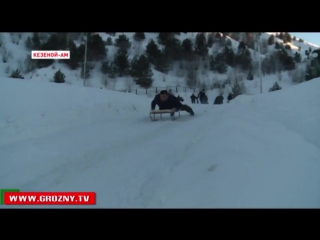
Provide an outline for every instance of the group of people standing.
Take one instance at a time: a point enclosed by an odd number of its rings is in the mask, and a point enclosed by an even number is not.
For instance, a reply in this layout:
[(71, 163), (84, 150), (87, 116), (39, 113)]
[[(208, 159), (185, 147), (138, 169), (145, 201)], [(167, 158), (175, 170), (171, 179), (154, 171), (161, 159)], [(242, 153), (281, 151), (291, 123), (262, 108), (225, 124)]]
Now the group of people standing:
[[(197, 103), (198, 105), (200, 100), (200, 104), (208, 104), (208, 98), (206, 94), (204, 88), (203, 90), (199, 92), (198, 96), (197, 97), (194, 93), (190, 96), (191, 100), (191, 103), (193, 104)], [(221, 93), (220, 95), (216, 97), (213, 104), (223, 104), (224, 97)], [(228, 104), (233, 98), (233, 97), (232, 93), (229, 93), (228, 98), (227, 96)]]
[(197, 101), (197, 105), (198, 104), (200, 100), (200, 104), (208, 104), (208, 98), (205, 92), (205, 90), (203, 90), (199, 92), (198, 96), (195, 96), (194, 92), (191, 96), (190, 96), (192, 104), (195, 104)]

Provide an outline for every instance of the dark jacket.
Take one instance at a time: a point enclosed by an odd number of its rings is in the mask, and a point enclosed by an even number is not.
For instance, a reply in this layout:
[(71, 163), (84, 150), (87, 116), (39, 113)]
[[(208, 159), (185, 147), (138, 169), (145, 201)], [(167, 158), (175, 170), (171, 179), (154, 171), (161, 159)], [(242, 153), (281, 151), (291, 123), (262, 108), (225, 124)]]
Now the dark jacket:
[(180, 102), (183, 102), (184, 100), (181, 96), (177, 95), (179, 96), (177, 97)]
[(204, 91), (200, 91), (198, 95), (198, 98), (201, 100), (205, 94), (205, 92)]
[(223, 96), (219, 95), (220, 96), (217, 96), (214, 102), (214, 104), (223, 104), (223, 100), (224, 100)]
[(158, 105), (160, 110), (169, 109), (177, 108), (181, 108), (182, 105), (178, 98), (170, 94), (169, 95), (167, 100), (165, 101), (161, 101), (160, 96), (160, 94), (157, 94), (151, 103), (151, 109), (154, 110), (155, 110), (156, 105)]

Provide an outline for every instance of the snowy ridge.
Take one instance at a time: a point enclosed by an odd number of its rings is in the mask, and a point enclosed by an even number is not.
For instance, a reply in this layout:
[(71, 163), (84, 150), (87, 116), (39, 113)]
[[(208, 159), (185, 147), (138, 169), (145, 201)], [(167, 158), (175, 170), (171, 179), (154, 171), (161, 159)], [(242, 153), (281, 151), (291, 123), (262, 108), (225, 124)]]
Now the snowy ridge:
[[(6, 33), (2, 33), (0, 39), (3, 46), (1, 52), (6, 52), (8, 57), (8, 61), (0, 66), (0, 76), (8, 77), (15, 69), (20, 69), (22, 73), (24, 68), (24, 62), (30, 52), (25, 46), (25, 40), (33, 33), (18, 33), (14, 34)], [(41, 81), (48, 82), (53, 81), (53, 75), (59, 68), (66, 76), (66, 84), (79, 86), (83, 86), (83, 80), (80, 76), (80, 69), (74, 70), (69, 69), (66, 65), (57, 62), (48, 68), (36, 69), (35, 71), (25, 74), (23, 74), (26, 80), (35, 81)], [(186, 86), (185, 78), (184, 74), (178, 73), (178, 69), (174, 68), (168, 74), (164, 74), (153, 69), (154, 79), (153, 87), (182, 86)], [(114, 41), (119, 35), (124, 34), (128, 37), (132, 44), (129, 50), (129, 59), (144, 52), (147, 45), (152, 38), (157, 44), (157, 39), (158, 33), (146, 33), (146, 39), (142, 41), (141, 46), (133, 41), (133, 37), (134, 33), (116, 33), (114, 37), (106, 33), (98, 33), (105, 42), (109, 37)], [(231, 73), (232, 69), (226, 74), (218, 74), (208, 71), (201, 73), (200, 81), (207, 86), (211, 86), (215, 82), (222, 82), (226, 80)], [(133, 89), (140, 88), (132, 82), (131, 77), (122, 77), (108, 83), (108, 89), (123, 91), (130, 86)], [(91, 76), (88, 80), (88, 86), (99, 88), (105, 88), (103, 81), (103, 75), (100, 70), (101, 63), (97, 63), (95, 68), (90, 72)], [(301, 53), (302, 59), (306, 58), (305, 52), (310, 46), (313, 50), (319, 48), (318, 46), (305, 42), (302, 43), (298, 41), (293, 41), (289, 44), (292, 49), (287, 51), (292, 55), (297, 51)], [(249, 85), (251, 89), (248, 94), (254, 94), (259, 93), (259, 78), (255, 73), (253, 81), (244, 81), (245, 85)], [(268, 92), (268, 90), (279, 77), (276, 75), (267, 75), (263, 77), (264, 88), (264, 92)], [(281, 88), (292, 86), (292, 74), (289, 72), (282, 72)], [(194, 42), (198, 32), (182, 33), (174, 36), (182, 42), (184, 39), (189, 38)], [(106, 46), (107, 50), (107, 59), (111, 60), (118, 49), (114, 46)], [(233, 50), (237, 50), (239, 42), (228, 36), (227, 37), (231, 41)], [(249, 49), (256, 66), (257, 65), (258, 55), (253, 49)], [(261, 39), (266, 41), (271, 35), (277, 33), (262, 33)], [(271, 53), (275, 50), (274, 45), (268, 46), (268, 51), (266, 55), (262, 55), (262, 59), (267, 55)], [(214, 51), (214, 47), (209, 48), (209, 56)], [(284, 43), (281, 39), (275, 38), (275, 42)], [(143, 89), (137, 94), (144, 94)], [(230, 90), (226, 90), (224, 94), (228, 94)], [(76, 41), (78, 46), (82, 41)], [(215, 89), (214, 95), (218, 94)], [(207, 37), (210, 33), (205, 33)], [(190, 88), (188, 91), (193, 92)], [(213, 102), (212, 98), (209, 102)], [(300, 51), (297, 50), (301, 47)]]

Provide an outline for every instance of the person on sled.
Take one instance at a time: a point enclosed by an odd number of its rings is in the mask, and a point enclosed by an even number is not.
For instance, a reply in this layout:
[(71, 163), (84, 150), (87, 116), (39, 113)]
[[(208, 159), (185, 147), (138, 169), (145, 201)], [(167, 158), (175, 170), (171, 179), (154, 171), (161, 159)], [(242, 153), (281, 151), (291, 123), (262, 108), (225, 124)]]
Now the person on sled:
[(161, 110), (171, 109), (174, 111), (169, 115), (172, 117), (174, 117), (175, 112), (179, 111), (185, 111), (191, 114), (193, 117), (194, 113), (191, 107), (187, 105), (181, 103), (178, 98), (170, 94), (165, 90), (164, 90), (157, 94), (151, 103), (151, 110), (155, 110), (156, 105), (158, 105), (160, 111)]
[(179, 94), (177, 97), (180, 102), (183, 102), (184, 100)]

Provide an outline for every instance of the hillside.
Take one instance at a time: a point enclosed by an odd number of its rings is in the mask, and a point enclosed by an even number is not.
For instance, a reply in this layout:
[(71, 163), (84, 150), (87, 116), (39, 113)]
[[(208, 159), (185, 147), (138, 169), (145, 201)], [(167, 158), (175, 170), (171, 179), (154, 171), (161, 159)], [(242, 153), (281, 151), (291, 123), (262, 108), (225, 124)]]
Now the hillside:
[[(320, 78), (269, 94), (250, 96), (239, 96), (229, 104), (219, 105), (192, 105), (196, 114), (193, 118), (182, 112), (181, 120), (151, 122), (147, 114), (151, 105), (143, 96), (85, 87), (17, 79), (0, 78), (0, 94), (3, 98), (0, 113), (0, 181), (2, 188), (18, 188), (22, 191), (95, 191), (97, 196), (97, 204), (91, 207), (118, 208), (187, 208), (320, 208), (320, 131), (319, 98)], [(1, 204), (0, 209), (9, 207)], [(40, 206), (21, 206), (30, 208)]]
[[(85, 85), (83, 78), (83, 67), (85, 35), (81, 33), (0, 33), (0, 47), (3, 63), (0, 67), (0, 76), (10, 77), (17, 68), (24, 79), (37, 81), (54, 82), (53, 75), (60, 69), (65, 76), (64, 80), (66, 84), (99, 88), (105, 88), (120, 91), (126, 91), (153, 96), (157, 89), (170, 88), (187, 97), (194, 91), (205, 88), (213, 97), (208, 101), (212, 102), (214, 97), (219, 93), (227, 94), (234, 90), (235, 82), (239, 84), (240, 91), (236, 94), (254, 94), (259, 93), (258, 60), (257, 46), (252, 33), (194, 33), (139, 33), (90, 33), (88, 37), (88, 64)], [(260, 47), (262, 66), (263, 92), (268, 92), (274, 83), (278, 82), (283, 89), (306, 80), (306, 73), (314, 58), (319, 59), (310, 53), (320, 47), (295, 38), (285, 33), (261, 33)], [(70, 49), (72, 58), (63, 62), (46, 60), (30, 60), (30, 54), (31, 49), (58, 50)], [(315, 73), (310, 70), (307, 80), (318, 77), (320, 71)], [(147, 51), (147, 58), (137, 59)], [(150, 45), (151, 40), (154, 44)]]

